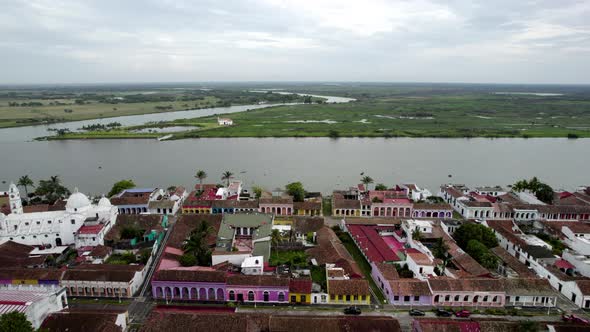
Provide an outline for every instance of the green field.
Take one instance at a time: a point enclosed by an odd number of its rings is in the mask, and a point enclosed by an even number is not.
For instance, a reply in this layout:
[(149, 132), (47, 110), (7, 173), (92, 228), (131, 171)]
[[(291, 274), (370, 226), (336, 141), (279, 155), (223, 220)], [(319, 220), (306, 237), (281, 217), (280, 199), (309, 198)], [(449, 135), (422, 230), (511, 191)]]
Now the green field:
[[(354, 102), (335, 104), (312, 104), (281, 106), (252, 110), (228, 115), (234, 122), (234, 126), (222, 127), (217, 125), (216, 116), (176, 120), (156, 125), (197, 127), (175, 133), (172, 139), (211, 137), (463, 137), (590, 137), (590, 86), (520, 86), (433, 84), (348, 84), (333, 85), (305, 84), (274, 84), (287, 91), (357, 98)], [(73, 108), (74, 112), (65, 114), (62, 106), (47, 106), (26, 111), (19, 115), (21, 119), (55, 117), (66, 117), (74, 119), (112, 116), (116, 115), (145, 113), (163, 110), (154, 107), (164, 105), (171, 106), (170, 110), (185, 109), (187, 104), (191, 106), (196, 102), (184, 100), (198, 97), (203, 105), (240, 104), (253, 103), (259, 99), (286, 98), (278, 94), (262, 94), (250, 93), (249, 89), (257, 89), (260, 85), (227, 85), (211, 91), (186, 90), (182, 93), (168, 92), (150, 97), (174, 98), (181, 99), (170, 102), (121, 103), (105, 107), (104, 98), (89, 98), (89, 104), (81, 105), (80, 110)], [(143, 134), (130, 132), (133, 127), (116, 130), (66, 134), (52, 139), (109, 138), (150, 138), (164, 135), (155, 133)], [(15, 107), (6, 106), (0, 97), (0, 126), (13, 124), (15, 120)], [(536, 95), (531, 92), (551, 93), (548, 95)], [(500, 91), (511, 94), (495, 94)], [(139, 127), (148, 128), (154, 124)]]

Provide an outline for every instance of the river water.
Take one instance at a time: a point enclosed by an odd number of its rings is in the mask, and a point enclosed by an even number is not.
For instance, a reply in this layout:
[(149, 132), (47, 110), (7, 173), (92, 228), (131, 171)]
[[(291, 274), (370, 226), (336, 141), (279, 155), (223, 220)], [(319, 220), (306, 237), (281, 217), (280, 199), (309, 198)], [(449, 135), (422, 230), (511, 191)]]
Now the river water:
[[(519, 179), (537, 176), (556, 188), (573, 189), (580, 185), (589, 185), (588, 166), (590, 162), (590, 139), (571, 140), (558, 138), (528, 139), (514, 138), (490, 139), (372, 138), (206, 138), (159, 142), (153, 139), (61, 141), (32, 141), (34, 137), (49, 135), (47, 127), (76, 129), (84, 125), (117, 121), (125, 125), (243, 111), (265, 105), (251, 105), (124, 117), (74, 122), (48, 126), (38, 126), (4, 129), (0, 130), (0, 179), (0, 190), (6, 190), (10, 181), (16, 182), (20, 176), (27, 174), (36, 181), (58, 174), (69, 188), (78, 187), (80, 191), (91, 194), (107, 192), (115, 181), (131, 177), (139, 187), (181, 185), (192, 187), (196, 170), (203, 169), (209, 174), (206, 182), (219, 182), (223, 171), (230, 170), (248, 186), (256, 184), (272, 190), (293, 181), (302, 181), (306, 189), (328, 193), (335, 188), (345, 188), (358, 182), (362, 173), (369, 175), (377, 182), (389, 185), (406, 182), (415, 182), (435, 192), (440, 184), (450, 182), (471, 185), (507, 185)], [(340, 102), (345, 100), (332, 99), (328, 102)]]

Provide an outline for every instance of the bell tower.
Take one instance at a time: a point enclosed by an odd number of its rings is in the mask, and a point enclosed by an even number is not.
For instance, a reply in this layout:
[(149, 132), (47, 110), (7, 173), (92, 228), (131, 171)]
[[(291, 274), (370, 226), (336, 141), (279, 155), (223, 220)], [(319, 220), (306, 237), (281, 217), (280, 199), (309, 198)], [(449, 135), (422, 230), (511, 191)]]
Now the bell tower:
[(21, 200), (20, 193), (17, 186), (13, 183), (11, 183), (9, 189), (9, 200), (11, 213), (16, 214), (23, 214), (22, 202)]

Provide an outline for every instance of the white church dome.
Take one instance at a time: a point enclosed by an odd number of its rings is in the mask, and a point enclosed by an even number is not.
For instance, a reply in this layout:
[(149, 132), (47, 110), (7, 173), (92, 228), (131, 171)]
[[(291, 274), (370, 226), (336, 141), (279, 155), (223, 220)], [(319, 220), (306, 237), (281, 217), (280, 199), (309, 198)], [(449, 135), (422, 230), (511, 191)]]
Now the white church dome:
[(66, 210), (73, 211), (77, 211), (84, 208), (88, 207), (92, 204), (91, 203), (87, 196), (82, 193), (78, 192), (76, 188), (74, 192), (74, 193), (70, 195), (70, 196), (67, 201), (66, 206)]
[(99, 201), (98, 204), (98, 206), (103, 207), (110, 207), (112, 206), (109, 199), (103, 196)]

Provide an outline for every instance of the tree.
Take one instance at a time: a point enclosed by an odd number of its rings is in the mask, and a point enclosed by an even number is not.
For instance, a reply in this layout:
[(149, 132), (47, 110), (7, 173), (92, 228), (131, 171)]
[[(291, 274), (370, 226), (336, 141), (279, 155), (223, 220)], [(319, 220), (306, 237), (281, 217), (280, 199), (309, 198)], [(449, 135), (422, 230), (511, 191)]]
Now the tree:
[(492, 248), (497, 246), (498, 244), (497, 238), (492, 230), (484, 225), (471, 223), (465, 223), (458, 228), (453, 235), (454, 238), (459, 246), (464, 249), (466, 248), (470, 240), (476, 240), (480, 242), (488, 248)]
[(437, 238), (437, 239), (432, 248), (432, 252), (434, 256), (435, 257), (443, 260), (443, 261), (448, 258), (448, 254), (449, 246), (446, 244), (445, 240), (441, 237), (442, 238)]
[(387, 186), (381, 183), (378, 183), (377, 185), (376, 183), (375, 190), (380, 191), (384, 191), (388, 189)]
[(365, 176), (361, 178), (361, 183), (362, 183), (366, 186), (366, 190), (370, 190), (369, 189), (368, 185), (374, 182), (374, 180), (369, 176)]
[(534, 194), (540, 200), (548, 204), (552, 204), (554, 197), (554, 192), (552, 188), (548, 185), (540, 181), (537, 177), (533, 177), (532, 179), (528, 180), (522, 180), (518, 181), (512, 186), (512, 190), (517, 192), (521, 192), (527, 190)]
[(225, 171), (222, 175), (221, 179), (223, 180), (221, 181), (226, 181), (226, 186), (229, 187), (229, 183), (230, 179), (232, 179), (234, 174), (230, 171)]
[(418, 241), (422, 240), (422, 234), (419, 228), (416, 228), (412, 233), (412, 238), (414, 241)]
[(7, 313), (0, 316), (0, 332), (33, 332), (34, 330), (32, 324), (27, 319), (25, 314), (14, 311), (13, 312)]
[(52, 203), (59, 199), (62, 199), (70, 195), (70, 191), (65, 187), (61, 183), (61, 181), (58, 175), (49, 177), (51, 178), (47, 180), (40, 180), (35, 193), (36, 195), (44, 197), (46, 202)]
[(252, 189), (255, 195), (255, 198), (258, 199), (261, 197), (262, 193), (262, 188), (258, 186), (254, 186)]
[(196, 228), (192, 231), (184, 242), (183, 246), (183, 250), (185, 254), (192, 254), (195, 258), (198, 264), (202, 266), (206, 266), (210, 265), (211, 257), (211, 250), (207, 243), (207, 239), (209, 235), (213, 232), (213, 227), (210, 226), (207, 221), (202, 220)]
[(200, 185), (200, 189), (202, 192), (202, 188), (203, 180), (208, 177), (206, 172), (202, 170), (198, 170), (195, 175), (195, 179), (196, 177), (199, 181)]
[(277, 251), (277, 247), (282, 241), (282, 237), (279, 230), (277, 229), (273, 229), (271, 233), (271, 243), (272, 245), (275, 249), (275, 254)]
[(20, 177), (17, 184), (19, 186), (24, 187), (26, 195), (27, 195), (28, 198), (28, 187), (34, 187), (34, 183), (30, 178), (28, 175), (23, 175), (25, 176)]
[(295, 182), (288, 184), (285, 186), (286, 190), (289, 195), (293, 196), (293, 200), (296, 202), (303, 202), (305, 197), (305, 190), (301, 182)]
[(128, 180), (122, 180), (115, 183), (112, 188), (108, 194), (109, 197), (111, 197), (123, 191), (123, 190), (130, 189), (136, 187), (135, 183), (131, 180), (130, 179)]
[(197, 262), (197, 258), (193, 255), (189, 253), (185, 253), (187, 254), (183, 254), (178, 260), (181, 265), (185, 267), (194, 266)]

